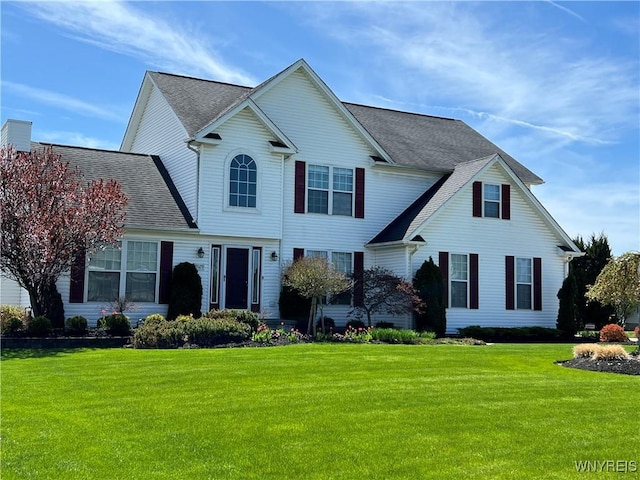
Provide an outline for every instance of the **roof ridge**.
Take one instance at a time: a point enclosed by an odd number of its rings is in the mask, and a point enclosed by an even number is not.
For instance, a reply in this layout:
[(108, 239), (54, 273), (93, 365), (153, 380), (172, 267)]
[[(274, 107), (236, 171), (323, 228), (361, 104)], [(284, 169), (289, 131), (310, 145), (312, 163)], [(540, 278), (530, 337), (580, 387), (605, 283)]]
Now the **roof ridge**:
[(193, 80), (205, 82), (212, 83), (247, 89), (252, 89), (256, 87), (254, 87), (226, 82), (215, 80), (203, 78), (180, 74), (165, 72), (149, 70), (148, 72), (157, 74)]
[(409, 111), (377, 106), (350, 102), (346, 102), (342, 102), (345, 106), (352, 105), (358, 107), (370, 108), (372, 109), (381, 110), (398, 113), (438, 119), (454, 121), (458, 122), (462, 122), (462, 120), (456, 118), (440, 116), (422, 113)]
[(100, 152), (113, 153), (125, 155), (132, 155), (146, 157), (150, 157), (150, 154), (130, 152), (124, 152), (120, 150), (107, 149), (103, 148), (90, 147), (56, 143), (39, 141), (34, 141), (30, 142), (42, 145), (47, 145), (55, 147), (71, 148), (85, 150)]

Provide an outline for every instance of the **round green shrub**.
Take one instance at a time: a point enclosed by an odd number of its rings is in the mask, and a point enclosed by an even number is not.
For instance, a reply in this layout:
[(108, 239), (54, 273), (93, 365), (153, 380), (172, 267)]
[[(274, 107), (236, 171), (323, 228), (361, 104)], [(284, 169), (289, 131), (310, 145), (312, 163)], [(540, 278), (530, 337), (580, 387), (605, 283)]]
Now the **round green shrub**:
[(44, 316), (38, 316), (31, 319), (27, 322), (26, 335), (34, 337), (46, 337), (52, 332), (53, 328), (52, 323), (50, 319)]
[(68, 334), (75, 335), (81, 335), (85, 334), (88, 330), (88, 323), (86, 318), (82, 316), (74, 316), (66, 319), (65, 324), (65, 330)]
[(350, 327), (354, 329), (365, 328), (366, 328), (366, 326), (364, 322), (360, 320), (349, 320), (346, 326), (348, 328)]
[(163, 315), (159, 314), (151, 314), (146, 317), (144, 321), (144, 325), (149, 325), (162, 323), (166, 321), (165, 317)]
[(0, 334), (5, 335), (14, 335), (18, 334), (24, 330), (24, 324), (23, 319), (15, 316), (13, 317), (3, 317), (0, 323)]
[(143, 325), (135, 329), (132, 340), (133, 348), (178, 348), (184, 345), (185, 341), (185, 337), (186, 323), (181, 321), (168, 321), (163, 318), (161, 319), (154, 316), (151, 322), (146, 321)]
[(111, 335), (118, 336), (126, 336), (130, 335), (131, 329), (131, 325), (128, 317), (121, 313), (114, 313), (116, 314), (106, 315), (98, 320), (98, 325)]
[(335, 326), (335, 321), (333, 318), (329, 317), (324, 317), (324, 325), (325, 329), (323, 332), (322, 327), (322, 319), (318, 319), (316, 326), (316, 331), (325, 334), (329, 334), (335, 331), (336, 325)]

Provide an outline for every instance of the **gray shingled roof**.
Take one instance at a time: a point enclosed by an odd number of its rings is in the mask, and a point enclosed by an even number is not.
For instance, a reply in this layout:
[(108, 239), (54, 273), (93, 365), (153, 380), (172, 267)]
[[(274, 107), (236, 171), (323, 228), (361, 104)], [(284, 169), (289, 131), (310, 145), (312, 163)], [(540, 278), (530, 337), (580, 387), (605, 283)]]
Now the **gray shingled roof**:
[(61, 155), (63, 161), (68, 162), (73, 167), (78, 167), (83, 174), (86, 180), (115, 179), (120, 183), (129, 200), (126, 210), (125, 226), (159, 229), (179, 229), (196, 228), (183, 201), (175, 188), (159, 158), (147, 155), (126, 153), (114, 151), (32, 142), (32, 149), (39, 150), (46, 146), (52, 145), (54, 153)]
[[(538, 184), (544, 181), (486, 138), (463, 122), (458, 120), (347, 103), (342, 103), (356, 119), (382, 147), (397, 164), (426, 170), (446, 173), (451, 172), (460, 164), (498, 153), (525, 184)], [(148, 72), (179, 118), (189, 135), (193, 135), (265, 84), (268, 80), (253, 88), (157, 72)]]
[(512, 157), (466, 124), (460, 120), (424, 115), (353, 104), (345, 103), (346, 107), (397, 163), (407, 166), (434, 171), (450, 172), (459, 164), (498, 153), (524, 183), (540, 184), (542, 180)]
[(168, 102), (185, 128), (189, 136), (193, 136), (201, 129), (251, 92), (252, 88), (223, 83), (157, 72), (147, 72)]
[(380, 243), (409, 240), (406, 236), (410, 235), (434, 214), (461, 189), (466, 185), (489, 163), (497, 156), (492, 155), (491, 156), (457, 165), (453, 173), (442, 178), (421, 196), (414, 203), (395, 219), (368, 243), (371, 245)]

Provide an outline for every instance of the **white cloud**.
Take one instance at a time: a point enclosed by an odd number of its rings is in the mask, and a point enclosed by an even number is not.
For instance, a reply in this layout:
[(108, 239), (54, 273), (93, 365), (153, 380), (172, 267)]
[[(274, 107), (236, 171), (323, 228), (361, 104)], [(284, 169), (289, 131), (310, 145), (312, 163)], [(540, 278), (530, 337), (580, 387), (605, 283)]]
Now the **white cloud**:
[(38, 131), (36, 134), (38, 141), (46, 143), (52, 143), (66, 145), (79, 146), (89, 148), (111, 150), (118, 150), (121, 145), (106, 140), (90, 137), (78, 132), (62, 131)]
[(94, 117), (117, 122), (121, 122), (126, 121), (128, 115), (117, 113), (110, 109), (98, 106), (67, 95), (33, 87), (26, 85), (9, 81), (3, 80), (2, 87), (15, 95), (30, 99), (52, 106), (79, 114), (88, 117)]
[(91, 1), (87, 2), (47, 2), (35, 4), (25, 4), (25, 8), (33, 15), (44, 21), (54, 24), (70, 32), (78, 39), (105, 49), (137, 58), (156, 68), (165, 69), (173, 73), (209, 77), (221, 81), (251, 85), (255, 84), (254, 80), (238, 68), (228, 65), (215, 55), (215, 48), (206, 42), (203, 34), (184, 31), (175, 19), (165, 20), (154, 17), (141, 9), (136, 8), (129, 4), (117, 1)]
[(448, 102), (490, 115), (503, 121), (569, 138), (574, 142), (601, 143), (615, 141), (618, 129), (636, 128), (638, 115), (638, 61), (596, 54), (588, 37), (579, 38), (545, 25), (543, 29), (524, 22), (504, 22), (496, 4), (440, 3), (365, 3), (341, 4), (323, 9), (322, 28), (338, 41), (360, 48), (375, 50), (376, 65), (372, 66), (372, 72), (391, 86), (398, 99), (414, 98), (426, 103)]

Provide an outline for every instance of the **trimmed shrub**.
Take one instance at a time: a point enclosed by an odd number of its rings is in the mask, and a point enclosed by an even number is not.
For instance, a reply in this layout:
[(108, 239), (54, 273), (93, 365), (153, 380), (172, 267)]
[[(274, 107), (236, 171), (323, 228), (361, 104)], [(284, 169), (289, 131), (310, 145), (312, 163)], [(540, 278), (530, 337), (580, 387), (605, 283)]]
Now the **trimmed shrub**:
[(570, 272), (564, 281), (557, 295), (559, 302), (559, 307), (556, 325), (558, 329), (569, 335), (574, 335), (578, 329), (577, 320), (578, 311), (577, 309), (578, 287), (574, 275)]
[[(321, 319), (318, 320), (316, 326), (316, 331), (325, 334), (329, 334), (335, 331), (336, 327), (334, 319), (330, 317), (324, 317), (324, 323), (325, 329), (323, 332), (322, 327), (322, 323)], [(364, 323), (359, 322), (362, 323), (362, 327), (364, 327)]]
[(557, 329), (536, 326), (532, 327), (483, 327), (475, 325), (458, 329), (460, 334), (465, 337), (474, 338), (492, 342), (499, 341), (553, 341), (562, 340), (567, 338), (567, 334)]
[(24, 308), (18, 306), (12, 305), (0, 305), (0, 323), (13, 317), (21, 319), (25, 317), (25, 312)]
[(231, 319), (212, 319), (204, 317), (187, 322), (187, 327), (186, 331), (189, 343), (196, 344), (200, 346), (212, 346), (231, 343), (238, 343), (249, 339), (251, 335), (251, 327), (247, 324)]
[(360, 320), (349, 320), (346, 326), (348, 329), (349, 327), (354, 329), (367, 328), (364, 322)]
[(173, 320), (179, 315), (191, 315), (196, 318), (201, 316), (202, 293), (203, 293), (201, 278), (195, 265), (188, 262), (182, 262), (174, 267), (171, 280), (171, 289), (167, 317), (168, 320)]
[(53, 327), (52, 323), (50, 319), (44, 316), (38, 316), (31, 319), (27, 322), (26, 333), (28, 336), (37, 337), (45, 337), (52, 333)]
[(14, 335), (24, 330), (24, 326), (25, 310), (21, 307), (10, 305), (0, 305), (0, 333), (3, 335)]
[(593, 357), (591, 357), (595, 360), (605, 360), (609, 361), (616, 360), (627, 360), (629, 356), (625, 349), (619, 345), (598, 345), (598, 347), (594, 353)]
[(131, 325), (128, 317), (121, 313), (114, 313), (116, 314), (106, 315), (98, 320), (98, 326), (102, 328), (111, 335), (118, 336), (128, 336), (131, 332)]
[(377, 322), (375, 325), (376, 328), (382, 328), (380, 329), (387, 328), (394, 328), (394, 324), (393, 322), (389, 322), (381, 321), (382, 322)]
[(249, 325), (252, 331), (255, 332), (261, 324), (258, 314), (247, 310), (229, 309), (225, 309), (223, 310), (212, 310), (202, 315), (203, 318), (216, 319), (230, 319)]
[(302, 297), (298, 292), (298, 291), (288, 286), (283, 286), (279, 298), (279, 305), (280, 315), (282, 319), (293, 320), (300, 321), (300, 325), (304, 324), (304, 328), (306, 331), (309, 314), (311, 307), (311, 299)]
[(573, 358), (592, 358), (599, 346), (596, 344), (583, 344), (573, 347)]
[(392, 343), (396, 344), (403, 343), (412, 343), (418, 336), (417, 332), (410, 330), (398, 330), (390, 328), (374, 328), (371, 332), (372, 340), (387, 343)]
[(144, 325), (150, 325), (155, 324), (162, 323), (166, 321), (166, 319), (163, 315), (159, 314), (152, 314), (147, 316), (144, 320)]
[(81, 335), (85, 334), (88, 330), (88, 323), (86, 318), (82, 316), (74, 316), (66, 319), (65, 324), (65, 332), (71, 335)]
[(185, 341), (186, 322), (178, 321), (167, 321), (160, 315), (147, 317), (144, 324), (135, 329), (132, 340), (133, 348), (178, 348), (184, 345)]
[(627, 342), (628, 339), (623, 328), (616, 324), (608, 324), (603, 327), (600, 331), (600, 342)]
[(16, 335), (20, 333), (24, 330), (24, 323), (22, 319), (17, 317), (10, 317), (2, 320), (0, 324), (0, 333), (3, 335)]
[(442, 274), (439, 268), (430, 256), (428, 261), (423, 262), (422, 266), (418, 269), (413, 280), (413, 285), (424, 305), (420, 312), (415, 314), (415, 318), (417, 330), (422, 331), (426, 330), (433, 331), (439, 336), (444, 336), (446, 331), (446, 305), (443, 300), (444, 294), (444, 286)]

